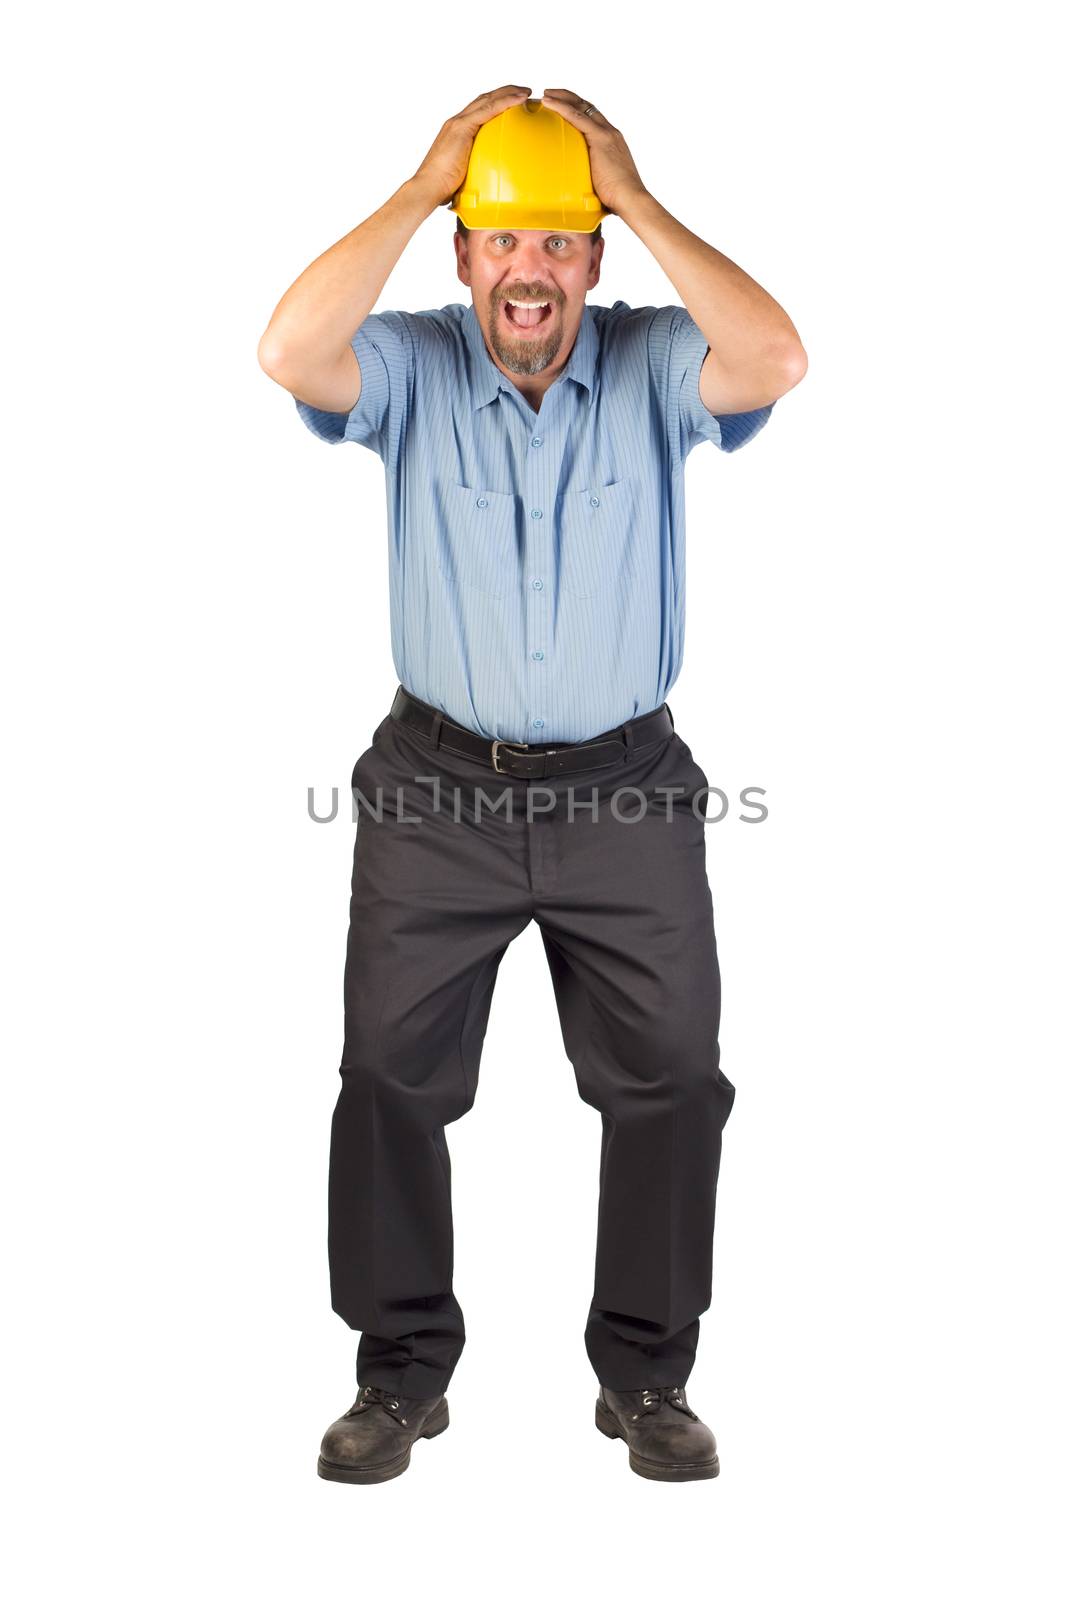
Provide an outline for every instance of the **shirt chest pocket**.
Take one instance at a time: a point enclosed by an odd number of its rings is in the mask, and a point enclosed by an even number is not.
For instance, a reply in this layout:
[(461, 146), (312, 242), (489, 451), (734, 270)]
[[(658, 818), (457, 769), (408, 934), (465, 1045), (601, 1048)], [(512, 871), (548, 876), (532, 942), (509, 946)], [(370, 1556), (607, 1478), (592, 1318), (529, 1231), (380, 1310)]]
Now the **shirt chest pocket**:
[(557, 511), (560, 545), (559, 581), (561, 589), (577, 596), (592, 596), (603, 590), (633, 583), (633, 481), (627, 477), (606, 485), (567, 491), (557, 498)]
[(521, 566), (518, 523), (519, 502), (516, 496), (447, 482), (439, 487), (438, 522), (436, 537), (436, 561), (443, 576), (450, 584), (496, 594), (513, 593), (521, 582)]

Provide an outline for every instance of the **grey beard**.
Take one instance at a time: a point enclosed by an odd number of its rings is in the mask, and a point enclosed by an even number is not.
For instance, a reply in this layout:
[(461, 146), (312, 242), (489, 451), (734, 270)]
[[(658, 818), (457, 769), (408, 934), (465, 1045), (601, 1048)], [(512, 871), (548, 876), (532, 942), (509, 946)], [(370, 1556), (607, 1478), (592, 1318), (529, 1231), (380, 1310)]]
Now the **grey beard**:
[[(538, 375), (556, 359), (562, 340), (562, 327), (560, 323), (546, 344), (509, 342), (505, 346), (497, 335), (497, 325), (495, 321), (491, 326), (493, 350), (499, 361), (511, 371), (519, 375)], [(500, 312), (502, 318), (506, 313)]]

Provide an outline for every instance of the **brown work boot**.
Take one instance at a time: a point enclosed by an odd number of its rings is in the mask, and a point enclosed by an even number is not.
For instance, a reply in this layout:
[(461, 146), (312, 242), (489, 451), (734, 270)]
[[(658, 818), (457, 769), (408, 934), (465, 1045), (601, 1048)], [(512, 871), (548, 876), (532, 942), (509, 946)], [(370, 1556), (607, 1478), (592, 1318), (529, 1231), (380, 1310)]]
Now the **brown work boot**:
[(375, 1483), (388, 1480), (408, 1469), (412, 1444), (420, 1437), (431, 1438), (444, 1431), (450, 1422), (445, 1394), (426, 1399), (412, 1399), (372, 1385), (361, 1386), (354, 1405), (330, 1426), (323, 1438), (317, 1472), (322, 1478), (347, 1483)]
[(619, 1392), (602, 1386), (596, 1404), (596, 1426), (609, 1438), (623, 1438), (628, 1443), (630, 1468), (641, 1476), (662, 1481), (685, 1481), (716, 1477), (720, 1471), (715, 1436), (687, 1404), (684, 1386), (671, 1386)]

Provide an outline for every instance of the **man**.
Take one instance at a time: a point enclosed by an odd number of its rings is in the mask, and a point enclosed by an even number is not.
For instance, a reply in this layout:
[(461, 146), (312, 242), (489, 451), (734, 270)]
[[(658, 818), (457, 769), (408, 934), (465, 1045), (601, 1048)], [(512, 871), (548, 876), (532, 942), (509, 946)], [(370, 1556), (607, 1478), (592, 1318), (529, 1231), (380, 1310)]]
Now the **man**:
[(295, 397), (302, 420), (325, 441), (353, 440), (375, 450), (387, 469), (392, 647), (400, 688), (352, 775), (364, 807), (358, 817), (345, 988), (345, 1042), (331, 1144), (329, 1245), (333, 1307), (360, 1334), (357, 1401), (324, 1436), (318, 1472), (340, 1482), (380, 1482), (406, 1470), (412, 1443), (448, 1426), (446, 1390), (466, 1336), (452, 1281), (451, 1171), (443, 1127), (470, 1109), (497, 968), (508, 944), (533, 918), (542, 932), (566, 1047), (581, 1096), (603, 1113), (596, 1281), (584, 1338), (600, 1386), (595, 1422), (606, 1435), (626, 1439), (635, 1472), (671, 1482), (717, 1474), (716, 1440), (685, 1399), (701, 1315), (710, 1302), (714, 1207), (721, 1134), (735, 1091), (718, 1066), (719, 981), (700, 796), (707, 783), (664, 703), (681, 665), (684, 622), (684, 458), (700, 439), (736, 450), (764, 425), (776, 400), (803, 377), (807, 360), (790, 318), (748, 275), (670, 216), (644, 187), (623, 137), (598, 110), (569, 90), (546, 90), (540, 102), (583, 136), (595, 197), (649, 247), (685, 304), (654, 308), (588, 306), (606, 241), (595, 232), (456, 225), (456, 270), (472, 301), (418, 313), (370, 311), (415, 229), (463, 185), (479, 127), (530, 101), (530, 89), (509, 85), (480, 96), (444, 126), (417, 172), (378, 211), (309, 266), (281, 300), (260, 343), (260, 365)]

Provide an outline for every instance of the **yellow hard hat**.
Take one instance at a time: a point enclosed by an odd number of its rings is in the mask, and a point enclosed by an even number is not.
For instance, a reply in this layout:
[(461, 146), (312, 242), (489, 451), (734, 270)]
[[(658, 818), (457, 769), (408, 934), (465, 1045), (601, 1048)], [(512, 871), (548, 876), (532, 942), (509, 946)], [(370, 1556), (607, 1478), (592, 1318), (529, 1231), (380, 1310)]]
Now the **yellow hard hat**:
[(449, 206), (468, 228), (479, 230), (506, 227), (517, 230), (593, 232), (607, 213), (593, 189), (587, 142), (579, 130), (537, 98), (508, 108), (482, 125), (475, 135), (464, 182)]

